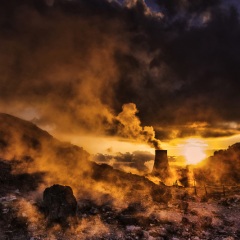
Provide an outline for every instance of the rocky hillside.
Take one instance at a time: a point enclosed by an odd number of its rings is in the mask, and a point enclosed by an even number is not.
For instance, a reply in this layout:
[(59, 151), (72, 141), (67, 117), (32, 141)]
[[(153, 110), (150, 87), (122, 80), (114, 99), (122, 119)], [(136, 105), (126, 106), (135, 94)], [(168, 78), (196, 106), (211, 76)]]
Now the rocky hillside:
[(221, 150), (214, 152), (214, 155), (210, 157), (203, 162), (198, 166), (198, 168), (195, 173), (198, 181), (202, 182), (204, 181), (211, 184), (239, 184), (240, 182), (240, 143), (235, 143), (234, 145), (230, 146), (225, 150)]
[(18, 118), (7, 114), (0, 113), (0, 157), (9, 160), (16, 159), (20, 160), (25, 157), (30, 157), (34, 159), (40, 158), (44, 156), (44, 158), (48, 157), (50, 154), (52, 158), (59, 158), (58, 162), (60, 163), (64, 158), (69, 158), (69, 164), (71, 164), (70, 160), (73, 161), (87, 161), (89, 154), (81, 148), (73, 145), (69, 143), (65, 143), (61, 142), (54, 138), (47, 132), (39, 128), (32, 123)]
[(52, 173), (48, 175), (52, 175), (54, 180), (57, 180), (68, 174), (73, 175), (73, 171), (77, 170), (79, 174), (90, 168), (90, 162), (88, 161), (89, 155), (87, 152), (80, 147), (67, 143), (60, 142), (49, 134), (32, 123), (6, 114), (0, 114), (0, 159), (15, 161), (19, 164), (12, 170), (23, 173), (44, 172)]

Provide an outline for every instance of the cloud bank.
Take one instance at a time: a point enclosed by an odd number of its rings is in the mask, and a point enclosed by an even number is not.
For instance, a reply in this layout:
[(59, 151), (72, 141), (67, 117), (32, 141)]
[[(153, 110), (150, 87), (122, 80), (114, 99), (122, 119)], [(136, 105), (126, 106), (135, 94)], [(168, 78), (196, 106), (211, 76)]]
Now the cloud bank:
[(53, 126), (57, 132), (88, 132), (134, 138), (156, 145), (156, 138), (164, 140), (195, 135), (206, 137), (230, 136), (239, 133), (240, 114), (239, 110), (240, 40), (239, 5), (238, 1), (210, 0), (187, 1), (183, 0), (121, 1), (93, 0), (45, 0), (33, 0), (13, 1), (2, 0), (0, 11), (0, 111), (35, 119), (37, 124)]

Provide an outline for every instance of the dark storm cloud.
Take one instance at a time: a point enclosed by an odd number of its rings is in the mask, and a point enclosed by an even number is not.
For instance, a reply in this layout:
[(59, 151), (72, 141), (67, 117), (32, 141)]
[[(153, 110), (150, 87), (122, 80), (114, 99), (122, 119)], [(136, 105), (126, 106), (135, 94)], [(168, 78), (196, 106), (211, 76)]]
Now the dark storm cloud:
[(166, 13), (166, 14), (175, 15), (176, 15), (182, 12), (185, 13), (200, 13), (205, 11), (212, 7), (220, 4), (221, 2), (221, 0), (197, 0), (193, 1), (189, 0), (156, 0), (156, 3), (162, 8), (163, 8)]
[[(219, 5), (215, 5), (220, 1), (215, 1), (210, 4), (200, 0), (192, 9), (190, 2), (184, 8), (185, 13), (179, 18), (168, 14), (169, 21), (150, 26), (156, 28), (149, 34), (149, 29), (141, 28), (141, 34), (149, 37), (145, 42), (145, 49), (149, 49), (148, 53), (152, 55), (152, 59), (149, 64), (149, 69), (145, 64), (146, 70), (143, 66), (135, 70), (136, 58), (133, 67), (128, 67), (133, 64), (134, 60), (128, 61), (127, 67), (132, 70), (131, 74), (126, 74), (125, 70), (122, 77), (125, 84), (128, 83), (127, 91), (125, 96), (120, 94), (124, 91), (119, 91), (120, 97), (136, 103), (140, 110), (140, 118), (144, 120), (147, 124), (160, 125), (162, 128), (173, 125), (185, 124), (188, 129), (193, 122), (209, 122), (213, 127), (217, 122), (226, 121), (239, 121), (238, 101), (238, 96), (239, 80), (238, 82), (239, 70), (238, 65), (240, 61), (239, 48), (240, 33), (238, 12), (234, 6), (226, 7), (223, 8), (224, 2)], [(204, 136), (209, 135), (205, 133), (209, 129), (191, 129), (185, 130), (174, 136), (169, 128), (169, 137), (176, 136), (187, 136), (197, 134)], [(203, 21), (196, 24), (192, 24), (190, 15), (194, 13), (195, 20), (197, 15)], [(138, 56), (138, 45), (132, 52), (136, 49), (135, 56)], [(137, 84), (132, 84), (137, 78), (140, 79)], [(156, 46), (156, 49), (151, 49), (152, 46)], [(124, 88), (122, 84), (120, 89)], [(174, 4), (174, 8), (178, 7)]]
[(129, 0), (122, 4), (118, 1), (96, 0), (57, 0), (53, 1), (33, 0), (13, 1), (2, 0), (0, 11), (0, 106), (2, 111), (20, 115), (28, 109), (35, 113), (39, 123), (54, 124), (58, 131), (76, 131), (83, 130), (98, 133), (109, 133), (127, 137), (135, 135), (126, 133), (126, 129), (133, 129), (123, 126), (118, 117), (125, 103), (134, 103), (139, 111), (137, 115), (141, 122), (137, 139), (145, 140), (142, 126), (154, 126), (159, 139), (189, 136), (196, 134), (204, 136), (222, 136), (238, 133), (238, 129), (232, 129), (227, 125), (218, 125), (227, 122), (239, 122), (240, 118), (239, 106), (240, 44), (239, 6), (237, 1), (205, 0), (189, 1), (161, 0), (151, 1), (159, 7), (151, 10), (143, 0)]

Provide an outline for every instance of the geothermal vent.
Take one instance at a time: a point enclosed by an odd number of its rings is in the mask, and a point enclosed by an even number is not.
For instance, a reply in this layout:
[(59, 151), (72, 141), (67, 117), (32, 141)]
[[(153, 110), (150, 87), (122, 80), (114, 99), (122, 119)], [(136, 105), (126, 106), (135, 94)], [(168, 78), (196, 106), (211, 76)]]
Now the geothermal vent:
[(155, 176), (159, 177), (163, 180), (167, 178), (169, 175), (169, 166), (168, 161), (167, 150), (155, 150), (155, 159), (153, 168), (152, 173)]

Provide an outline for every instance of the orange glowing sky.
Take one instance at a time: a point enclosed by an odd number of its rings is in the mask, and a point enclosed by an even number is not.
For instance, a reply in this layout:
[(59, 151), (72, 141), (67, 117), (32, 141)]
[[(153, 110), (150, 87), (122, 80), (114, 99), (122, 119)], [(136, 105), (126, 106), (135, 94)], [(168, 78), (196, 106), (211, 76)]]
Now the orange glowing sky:
[[(188, 164), (195, 164), (207, 157), (213, 155), (214, 151), (221, 149), (225, 149), (229, 146), (235, 143), (240, 141), (240, 134), (232, 137), (219, 138), (216, 142), (215, 138), (208, 139), (204, 139), (198, 136), (192, 137), (191, 138), (177, 139), (167, 142), (161, 142), (162, 149), (168, 150), (168, 156), (184, 156)], [(74, 144), (81, 146), (89, 152), (93, 154), (101, 153), (104, 154), (113, 154), (119, 152), (125, 153), (126, 152), (143, 151), (147, 151), (155, 155), (155, 149), (146, 144), (142, 143), (141, 144), (132, 140), (126, 141), (126, 139), (122, 139), (110, 137), (98, 136), (98, 137), (91, 135), (85, 136), (65, 135), (61, 135), (55, 134), (58, 138), (69, 141)]]

